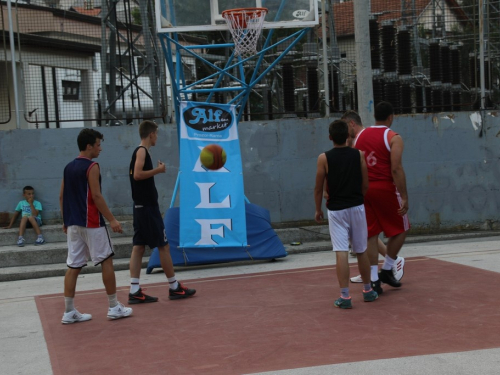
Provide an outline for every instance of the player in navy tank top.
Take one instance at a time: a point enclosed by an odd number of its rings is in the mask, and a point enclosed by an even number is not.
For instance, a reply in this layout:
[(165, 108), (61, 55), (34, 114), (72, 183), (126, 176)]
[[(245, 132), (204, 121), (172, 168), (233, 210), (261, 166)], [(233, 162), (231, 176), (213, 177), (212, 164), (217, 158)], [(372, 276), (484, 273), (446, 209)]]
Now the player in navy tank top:
[[(104, 218), (97, 208), (93, 199), (88, 183), (87, 177), (91, 168), (99, 164), (90, 159), (83, 157), (77, 157), (65, 167), (64, 176), (65, 186), (63, 200), (64, 205), (63, 210), (64, 214), (64, 225), (67, 227), (74, 225), (91, 228), (103, 227), (105, 225)], [(101, 183), (101, 178), (99, 175), (99, 188)]]
[(87, 321), (93, 319), (90, 314), (81, 313), (74, 307), (74, 300), (77, 280), (82, 268), (86, 266), (90, 256), (95, 266), (101, 265), (102, 278), (108, 298), (109, 305), (107, 317), (112, 320), (126, 317), (132, 315), (132, 309), (118, 302), (116, 292), (116, 282), (112, 258), (114, 254), (110, 238), (104, 222), (104, 217), (108, 220), (113, 231), (122, 233), (122, 228), (109, 209), (101, 193), (101, 179), (99, 165), (91, 160), (98, 157), (101, 151), (101, 142), (103, 135), (95, 130), (87, 128), (80, 131), (77, 141), (80, 152), (79, 156), (66, 166), (60, 192), (60, 204), (63, 221), (63, 231), (67, 234), (68, 252), (67, 263), (68, 269), (65, 276), (64, 285), (65, 310), (61, 322), (67, 324)]

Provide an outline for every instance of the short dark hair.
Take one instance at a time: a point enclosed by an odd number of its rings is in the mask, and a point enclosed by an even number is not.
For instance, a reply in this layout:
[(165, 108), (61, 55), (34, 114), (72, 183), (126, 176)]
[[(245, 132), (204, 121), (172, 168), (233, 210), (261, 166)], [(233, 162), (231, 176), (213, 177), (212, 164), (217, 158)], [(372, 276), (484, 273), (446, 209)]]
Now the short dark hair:
[(329, 133), (331, 138), (335, 144), (340, 145), (344, 144), (346, 141), (348, 137), (348, 127), (347, 123), (343, 120), (335, 120), (330, 124), (329, 129)]
[(139, 126), (139, 132), (141, 139), (145, 139), (146, 138), (152, 133), (156, 132), (158, 128), (158, 126), (154, 121), (150, 120), (144, 120)]
[(82, 129), (78, 136), (77, 140), (78, 146), (80, 151), (85, 151), (87, 147), (87, 145), (89, 145), (93, 146), (96, 142), (97, 139), (104, 140), (104, 138), (103, 134), (93, 129), (89, 128), (86, 128)]
[(384, 101), (378, 103), (375, 107), (375, 111), (374, 116), (376, 121), (384, 121), (388, 119), (390, 115), (394, 115), (394, 109), (391, 103)]
[(362, 121), (361, 118), (357, 112), (353, 110), (347, 110), (343, 115), (341, 119), (347, 122), (352, 120), (353, 121), (357, 124), (361, 126), (362, 125)]
[(24, 187), (23, 190), (23, 195), (27, 190), (31, 191), (34, 191), (34, 188), (31, 186), (28, 185)]

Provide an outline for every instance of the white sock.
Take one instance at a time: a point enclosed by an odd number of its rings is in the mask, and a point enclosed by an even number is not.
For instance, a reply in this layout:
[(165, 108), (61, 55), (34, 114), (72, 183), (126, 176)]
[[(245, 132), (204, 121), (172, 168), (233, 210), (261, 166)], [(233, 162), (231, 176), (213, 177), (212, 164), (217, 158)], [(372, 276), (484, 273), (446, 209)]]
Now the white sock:
[(133, 294), (137, 292), (140, 288), (140, 279), (138, 278), (131, 278), (130, 280), (131, 285), (130, 286), (130, 293)]
[(387, 255), (385, 257), (384, 263), (382, 267), (383, 270), (391, 270), (394, 265), (395, 261), (395, 259), (393, 259)]
[(169, 283), (169, 288), (174, 290), (178, 288), (179, 283), (177, 281), (175, 276), (168, 278), (167, 279)]
[(374, 282), (378, 280), (378, 265), (374, 265), (376, 266), (370, 266), (371, 274), (371, 281)]
[(109, 307), (112, 308), (118, 305), (117, 296), (116, 292), (115, 294), (109, 295), (108, 294)]
[(72, 297), (64, 297), (65, 303), (65, 311), (66, 313), (74, 310), (74, 298)]

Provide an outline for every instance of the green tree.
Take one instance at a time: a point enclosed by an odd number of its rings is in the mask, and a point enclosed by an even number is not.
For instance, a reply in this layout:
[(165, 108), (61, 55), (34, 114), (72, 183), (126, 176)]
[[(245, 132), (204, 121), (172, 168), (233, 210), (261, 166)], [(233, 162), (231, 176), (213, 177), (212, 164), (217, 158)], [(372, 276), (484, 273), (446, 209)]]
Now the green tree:
[(140, 10), (137, 6), (136, 8), (133, 8), (131, 13), (132, 17), (132, 20), (133, 24), (142, 25), (141, 14)]

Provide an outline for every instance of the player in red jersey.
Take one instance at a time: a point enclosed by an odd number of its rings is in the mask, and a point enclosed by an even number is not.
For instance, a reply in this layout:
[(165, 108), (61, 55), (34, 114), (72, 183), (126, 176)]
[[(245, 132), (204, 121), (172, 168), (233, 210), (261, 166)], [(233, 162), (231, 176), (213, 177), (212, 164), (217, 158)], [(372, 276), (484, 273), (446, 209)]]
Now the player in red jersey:
[[(390, 129), (394, 118), (394, 111), (392, 105), (387, 102), (380, 102), (375, 108), (375, 125), (365, 129), (360, 132), (354, 142), (354, 147), (364, 152), (368, 168), (369, 188), (365, 198), (365, 206), (368, 228), (368, 252), (372, 269), (372, 288), (380, 295), (383, 291), (379, 283), (383, 282), (394, 287), (400, 287), (401, 283), (395, 278), (392, 269), (401, 248), (404, 243), (410, 225), (407, 214), (408, 210), (408, 198), (405, 174), (402, 163), (404, 144), (401, 136)], [(388, 239), (387, 252), (382, 268), (377, 275), (378, 263), (378, 249), (377, 244), (378, 236), (382, 231)]]
[[(352, 110), (347, 110), (343, 115), (341, 119), (347, 122), (349, 128), (349, 132), (348, 145), (352, 148), (355, 139), (360, 132), (365, 129), (362, 123), (361, 118), (358, 113)], [(400, 281), (404, 274), (404, 258), (398, 256), (392, 270), (396, 280)], [(379, 237), (378, 242), (378, 252), (384, 259), (387, 254), (385, 245)], [(354, 283), (362, 283), (361, 275), (350, 277), (350, 281)], [(374, 267), (374, 280), (378, 280), (378, 269)]]

